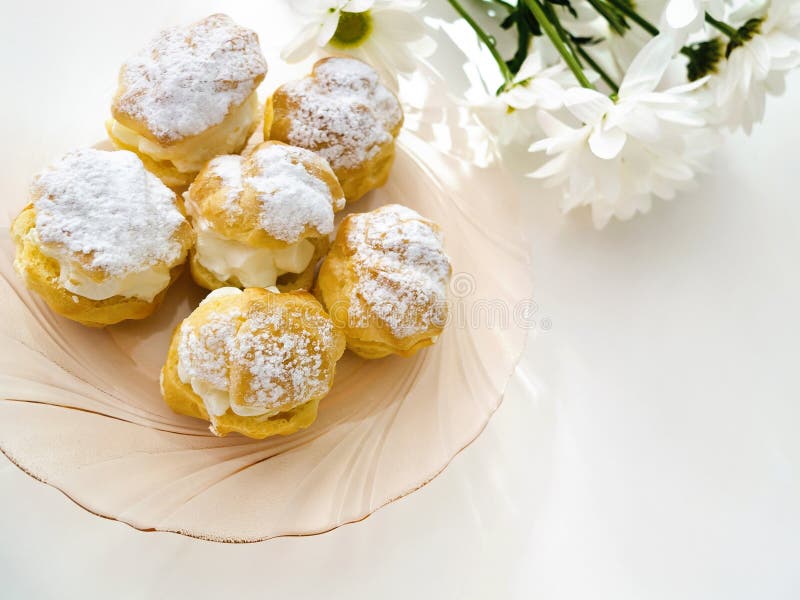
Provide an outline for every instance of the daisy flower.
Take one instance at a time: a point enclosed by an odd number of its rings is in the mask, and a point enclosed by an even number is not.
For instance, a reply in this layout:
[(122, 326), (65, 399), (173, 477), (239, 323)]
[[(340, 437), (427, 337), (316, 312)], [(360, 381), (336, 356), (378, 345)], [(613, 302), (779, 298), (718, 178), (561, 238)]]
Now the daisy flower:
[(659, 35), (645, 45), (631, 64), (621, 84), (615, 100), (593, 89), (573, 88), (564, 91), (563, 100), (567, 112), (581, 124), (576, 128), (541, 109), (538, 114), (540, 123), (547, 137), (531, 145), (530, 152), (544, 152), (552, 158), (529, 176), (545, 180), (548, 185), (562, 188), (563, 197), (562, 209), (566, 212), (578, 206), (591, 205), (595, 227), (603, 228), (613, 216), (623, 220), (650, 209), (652, 196), (668, 199), (691, 182), (713, 146), (705, 140), (701, 149), (697, 147), (698, 136), (706, 134), (703, 104), (694, 92), (705, 80), (656, 91), (672, 61), (675, 50), (674, 40), (670, 36)]
[(573, 77), (563, 63), (545, 67), (545, 60), (541, 53), (533, 52), (528, 55), (506, 91), (475, 106), (474, 111), (481, 122), (495, 134), (500, 145), (530, 140), (533, 135), (542, 133), (534, 109), (540, 108), (551, 112), (562, 108), (564, 90), (574, 82)]
[[(547, 60), (544, 53), (534, 51), (528, 54), (507, 90), (475, 105), (473, 109), (480, 122), (494, 133), (498, 144), (502, 146), (513, 143), (528, 142), (533, 138), (541, 136), (542, 132), (536, 110), (556, 111), (564, 106), (564, 91), (575, 83), (575, 78), (562, 61), (547, 67)], [(586, 70), (586, 77), (593, 83), (600, 79), (596, 73)]]
[[(742, 39), (731, 43), (729, 58), (720, 65), (718, 75), (712, 78), (710, 86), (721, 122), (735, 130), (741, 128), (749, 134), (754, 124), (763, 120), (766, 95), (779, 95), (783, 92), (785, 74), (800, 64), (800, 3), (790, 0), (773, 0), (768, 3), (766, 17), (751, 16), (744, 27), (739, 29), (737, 34)], [(740, 21), (747, 17), (739, 14)]]
[(282, 58), (288, 62), (297, 62), (306, 58), (319, 49), (344, 52), (368, 62), (386, 74), (401, 72), (407, 73), (415, 70), (417, 58), (430, 55), (435, 47), (433, 39), (426, 35), (421, 17), (416, 14), (424, 5), (424, 0), (295, 0), (292, 4), (295, 10), (305, 18), (305, 24), (299, 33), (287, 46), (282, 53)]

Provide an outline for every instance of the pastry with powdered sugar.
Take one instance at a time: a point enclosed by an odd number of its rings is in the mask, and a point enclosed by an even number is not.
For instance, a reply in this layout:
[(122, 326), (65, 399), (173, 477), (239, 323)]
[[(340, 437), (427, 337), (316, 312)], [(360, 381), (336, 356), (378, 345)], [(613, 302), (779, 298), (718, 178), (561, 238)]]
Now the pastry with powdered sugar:
[(348, 202), (356, 201), (369, 191), (381, 186), (386, 182), (394, 160), (396, 139), (403, 123), (403, 111), (396, 96), (381, 83), (375, 70), (359, 60), (342, 57), (328, 57), (317, 62), (308, 77), (279, 86), (265, 106), (264, 139), (275, 139), (316, 152), (326, 159), (336, 174)]
[(310, 293), (299, 291), (284, 293), (258, 288), (239, 289), (227, 287), (214, 290), (175, 330), (161, 374), (161, 391), (166, 402), (175, 412), (209, 421), (212, 433), (221, 436), (234, 431), (258, 440), (273, 435), (286, 435), (308, 426), (316, 419), (319, 402), (329, 391), (333, 383), (336, 364), (345, 351), (345, 340), (317, 300)]
[(411, 356), (419, 350), (434, 343), (443, 330), (448, 316), (447, 290), (452, 270), (450, 262), (444, 250), (439, 226), (409, 208), (396, 204), (390, 204), (366, 213), (351, 214), (342, 221), (329, 253), (320, 267), (315, 293), (334, 321), (346, 333), (347, 348), (363, 358), (376, 359), (392, 354)]
[(39, 294), (55, 312), (86, 325), (99, 327), (130, 319), (141, 319), (150, 315), (162, 301), (168, 287), (181, 273), (194, 237), (190, 226), (179, 207), (175, 193), (145, 168), (142, 162), (134, 153), (126, 151), (108, 151), (86, 148), (68, 153), (35, 178), (31, 188), (31, 200), (11, 226), (16, 248), (15, 267), (30, 288)]
[(191, 273), (198, 284), (210, 290), (222, 287), (277, 287), (282, 291), (301, 289), (310, 290), (318, 261), (327, 252), (330, 234), (334, 231), (334, 214), (345, 207), (343, 191), (326, 160), (313, 152), (274, 141), (266, 141), (244, 156), (222, 155), (211, 160), (184, 195), (186, 209), (197, 236), (196, 246), (190, 253)]
[(240, 152), (257, 126), (260, 114), (256, 89), (266, 75), (267, 67), (255, 32), (238, 25), (226, 15), (214, 14), (188, 26), (173, 27), (162, 31), (145, 47), (125, 62), (120, 71), (118, 85), (111, 107), (112, 117), (106, 125), (109, 136), (118, 147), (136, 152), (148, 168), (176, 191), (184, 190), (208, 160), (218, 155)]

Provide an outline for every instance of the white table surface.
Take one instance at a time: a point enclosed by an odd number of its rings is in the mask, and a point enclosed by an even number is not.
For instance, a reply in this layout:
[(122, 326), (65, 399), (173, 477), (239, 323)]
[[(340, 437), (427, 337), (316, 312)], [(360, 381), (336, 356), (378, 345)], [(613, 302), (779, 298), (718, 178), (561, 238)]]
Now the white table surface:
[[(787, 599), (800, 597), (800, 382), (800, 317), (800, 216), (798, 167), (800, 78), (794, 77), (784, 98), (769, 102), (766, 122), (749, 138), (729, 135), (712, 174), (676, 202), (658, 204), (649, 216), (595, 232), (586, 213), (564, 218), (536, 183), (517, 177), (531, 241), (535, 299), (553, 328), (535, 334), (501, 407), (483, 434), (427, 487), (363, 520), (318, 537), (277, 539), (250, 545), (221, 545), (164, 533), (143, 533), (84, 512), (56, 490), (36, 482), (0, 458), (0, 598), (172, 598), (185, 597), (362, 598), (727, 599)], [(22, 207), (30, 175), (67, 149), (99, 140), (119, 62), (158, 28), (222, 9), (249, 26), (285, 18), (280, 2), (148, 2), (135, 3), (85, 2), (6, 2), (0, 24), (0, 124), (3, 212), (10, 214)], [(261, 40), (270, 53), (272, 73), (281, 73), (275, 53), (285, 36)]]

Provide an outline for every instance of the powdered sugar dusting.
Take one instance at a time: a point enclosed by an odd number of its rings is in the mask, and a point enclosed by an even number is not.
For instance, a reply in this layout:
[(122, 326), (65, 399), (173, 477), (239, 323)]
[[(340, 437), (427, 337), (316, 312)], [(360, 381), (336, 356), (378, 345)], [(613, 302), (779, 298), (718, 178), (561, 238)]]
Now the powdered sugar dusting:
[(156, 177), (145, 169), (140, 159), (133, 153), (126, 151), (110, 152), (88, 148), (70, 152), (37, 177), (32, 186), (35, 195), (36, 231), (41, 243), (84, 263), (91, 269), (101, 270), (113, 277), (147, 269), (161, 262), (171, 266), (182, 258), (184, 251), (181, 242), (173, 237), (176, 230), (186, 221), (175, 205), (175, 195)]
[(216, 157), (210, 161), (209, 168), (213, 174), (217, 175), (222, 181), (223, 186), (226, 188), (226, 208), (234, 214), (239, 212), (240, 208), (236, 202), (243, 190), (242, 179), (242, 158), (238, 155), (222, 155)]
[[(234, 288), (222, 288), (211, 293), (201, 305), (223, 296), (231, 296), (230, 301), (217, 304), (212, 312), (193, 313), (181, 325), (178, 343), (178, 377), (185, 383), (189, 383), (209, 407), (207, 396), (216, 398), (214, 408), (208, 414), (221, 415), (229, 408), (236, 414), (252, 416), (282, 412), (328, 392), (328, 370), (333, 368), (331, 354), (335, 346), (335, 335), (332, 322), (325, 314), (279, 303), (249, 304), (246, 293)], [(243, 380), (235, 373), (245, 373), (250, 376)], [(219, 392), (223, 393), (224, 403), (219, 405)], [(210, 388), (217, 391), (210, 396), (207, 392)]]
[(180, 379), (185, 382), (197, 379), (218, 390), (227, 391), (229, 386), (228, 359), (235, 335), (241, 321), (241, 313), (236, 304), (231, 304), (226, 309), (213, 313), (197, 328), (188, 319), (182, 324), (178, 349), (178, 370)]
[[(269, 412), (288, 409), (287, 400), (291, 399), (291, 408), (327, 392), (329, 383), (323, 375), (324, 363), (323, 358), (330, 352), (333, 345), (333, 326), (330, 320), (321, 314), (308, 313), (289, 315), (282, 312), (260, 312), (250, 315), (247, 326), (239, 329), (232, 352), (232, 360), (246, 365), (252, 378), (246, 399), (248, 405)], [(303, 327), (298, 329), (294, 319), (302, 319)]]
[(352, 260), (356, 273), (356, 280), (349, 310), (349, 316), (352, 326), (369, 326), (370, 320), (376, 318), (398, 337), (405, 337), (426, 331), (432, 325), (442, 326), (446, 315), (446, 289), (451, 269), (449, 261), (443, 249), (441, 236), (431, 223), (409, 208), (398, 205), (387, 205), (372, 212), (352, 215), (347, 244), (354, 253)]
[(308, 172), (302, 163), (320, 161), (311, 151), (280, 144), (267, 144), (262, 146), (247, 159), (255, 163), (257, 175), (246, 177), (246, 185), (252, 187), (256, 192), (261, 204), (260, 225), (274, 238), (291, 243), (299, 240), (306, 227), (313, 227), (322, 234), (327, 234), (334, 230), (334, 207), (341, 208), (342, 198), (335, 199), (326, 183)]
[[(327, 182), (307, 170), (306, 165), (312, 165), (327, 171), (333, 180), (335, 175), (323, 158), (308, 150), (279, 143), (268, 142), (259, 146), (250, 154), (244, 157), (236, 155), (219, 156), (210, 161), (208, 169), (209, 173), (220, 178), (225, 194), (224, 208), (228, 218), (232, 221), (242, 213), (244, 198), (255, 196), (258, 202), (258, 225), (272, 237), (291, 244), (300, 241), (307, 229), (312, 228), (324, 236), (331, 233), (334, 227), (334, 212), (344, 208), (344, 199), (342, 195), (334, 196)], [(193, 198), (194, 186), (189, 190), (187, 198), (190, 204), (197, 204), (201, 199)]]
[(402, 120), (402, 113), (396, 97), (380, 83), (376, 72), (362, 61), (345, 58), (331, 58), (320, 63), (315, 67), (313, 76), (283, 85), (283, 91), (296, 101), (298, 106), (292, 114), (291, 127), (287, 138), (291, 144), (314, 150), (327, 159), (333, 169), (352, 168), (360, 165), (379, 151), (381, 146), (393, 140), (391, 132)]
[(215, 14), (186, 27), (174, 27), (163, 31), (147, 46), (124, 64), (121, 74), (121, 94), (116, 101), (116, 109), (134, 119), (143, 121), (160, 142), (167, 143), (200, 133), (222, 121), (232, 107), (240, 105), (253, 91), (268, 69), (255, 32), (239, 26), (226, 15)]

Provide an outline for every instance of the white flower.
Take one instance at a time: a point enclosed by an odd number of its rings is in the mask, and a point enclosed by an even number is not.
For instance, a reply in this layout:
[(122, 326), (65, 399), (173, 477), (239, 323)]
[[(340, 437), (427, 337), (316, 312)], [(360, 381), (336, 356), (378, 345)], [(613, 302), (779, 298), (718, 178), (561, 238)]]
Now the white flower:
[[(493, 131), (500, 145), (518, 142), (529, 142), (534, 134), (541, 134), (535, 108), (554, 112), (563, 107), (563, 96), (566, 88), (575, 84), (574, 75), (568, 70), (563, 62), (550, 66), (546, 66), (544, 56), (539, 52), (533, 51), (526, 58), (507, 90), (475, 106), (475, 113), (484, 125)], [(587, 77), (594, 82), (597, 78), (596, 73), (586, 72)]]
[(367, 61), (385, 73), (393, 75), (397, 71), (409, 73), (415, 69), (417, 58), (430, 55), (435, 47), (433, 41), (425, 32), (425, 27), (420, 17), (416, 14), (424, 5), (424, 0), (295, 0), (292, 4), (296, 11), (305, 17), (306, 22), (300, 32), (287, 46), (282, 53), (282, 58), (288, 62), (296, 62), (304, 59), (320, 48), (345, 52)]
[(670, 27), (677, 30), (697, 31), (703, 24), (706, 11), (713, 17), (720, 19), (724, 18), (725, 12), (725, 4), (724, 0), (669, 0), (664, 10), (664, 16), (663, 21)]
[(574, 88), (565, 91), (563, 99), (566, 110), (582, 124), (574, 128), (545, 111), (539, 111), (540, 124), (548, 137), (530, 146), (532, 152), (543, 151), (552, 158), (530, 176), (547, 180), (549, 186), (561, 186), (563, 194), (562, 209), (566, 212), (578, 206), (591, 205), (595, 226), (602, 229), (612, 217), (627, 219), (650, 208), (652, 195), (668, 199), (691, 182), (713, 145), (704, 142), (701, 149), (695, 145), (697, 136), (714, 137), (706, 128), (702, 111), (704, 107), (693, 92), (704, 80), (662, 91), (656, 90), (672, 60), (675, 50), (674, 39), (661, 34), (644, 46), (632, 63), (620, 86), (616, 101), (592, 89)]
[(743, 128), (749, 135), (754, 124), (763, 120), (766, 94), (779, 95), (783, 92), (785, 73), (800, 64), (800, 3), (790, 0), (772, 0), (768, 5), (768, 12), (754, 37), (733, 50), (727, 60), (720, 65), (717, 76), (712, 77), (710, 86), (718, 112), (718, 120), (732, 129)]
[(489, 132), (494, 141), (500, 146), (518, 143), (528, 142), (541, 131), (538, 122), (535, 110), (517, 110), (512, 108), (499, 97), (492, 96), (472, 106), (472, 111), (480, 122)]
[(372, 7), (374, 0), (295, 0), (290, 4), (294, 10), (305, 17), (306, 22), (302, 29), (284, 49), (281, 54), (282, 58), (288, 62), (296, 62), (308, 57), (318, 47), (323, 47), (331, 41), (338, 27), (340, 18), (343, 12), (354, 14), (363, 13)]
[(572, 82), (574, 77), (566, 68), (563, 62), (547, 67), (541, 54), (537, 52), (533, 52), (526, 57), (508, 90), (502, 93), (499, 98), (511, 108), (521, 110), (539, 107), (548, 110), (556, 110), (563, 105), (564, 86)]

